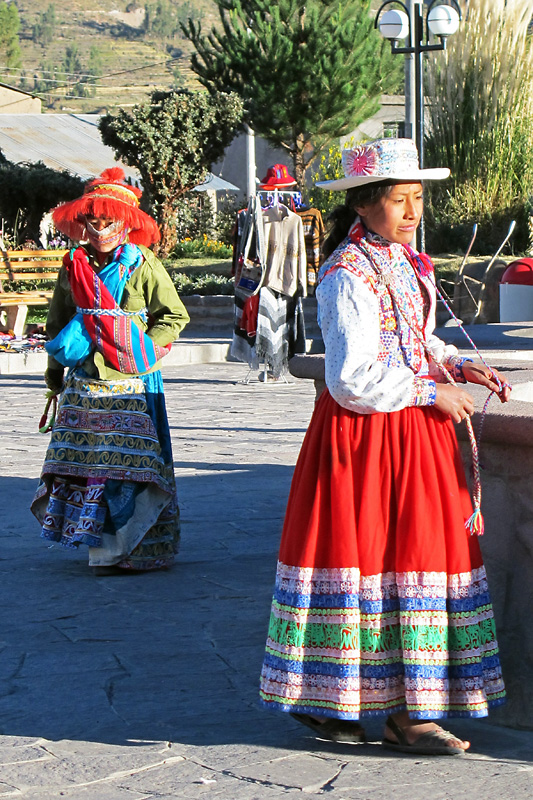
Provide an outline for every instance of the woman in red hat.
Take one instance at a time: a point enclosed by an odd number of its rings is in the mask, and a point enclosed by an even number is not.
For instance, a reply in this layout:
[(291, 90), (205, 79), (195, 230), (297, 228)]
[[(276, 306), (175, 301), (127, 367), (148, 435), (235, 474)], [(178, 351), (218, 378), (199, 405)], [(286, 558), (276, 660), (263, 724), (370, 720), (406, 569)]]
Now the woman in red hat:
[(45, 379), (51, 392), (60, 395), (57, 416), (32, 510), (42, 525), (41, 537), (74, 549), (83, 544), (89, 545), (89, 564), (102, 574), (128, 570), (142, 571), (168, 567), (173, 561), (179, 537), (179, 517), (169, 430), (159, 365), (189, 318), (166, 270), (148, 247), (160, 239), (156, 222), (139, 208), (140, 190), (125, 183), (123, 169), (113, 167), (87, 183), (83, 196), (57, 207), (52, 214), (56, 227), (79, 244), (66, 253), (51, 302), (46, 327), (50, 340), (46, 346), (49, 358)]

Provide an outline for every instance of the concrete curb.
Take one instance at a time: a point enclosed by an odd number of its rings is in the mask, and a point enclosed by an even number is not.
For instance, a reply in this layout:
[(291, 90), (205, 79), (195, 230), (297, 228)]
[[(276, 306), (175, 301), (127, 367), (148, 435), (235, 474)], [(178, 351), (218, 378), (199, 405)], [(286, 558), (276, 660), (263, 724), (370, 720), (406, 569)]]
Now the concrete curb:
[[(221, 338), (186, 339), (174, 343), (171, 350), (162, 363), (162, 371), (164, 372), (166, 368), (189, 364), (204, 364), (228, 361), (231, 339), (227, 339)], [(47, 355), (45, 351), (17, 353), (0, 353), (0, 375), (20, 375), (43, 374), (47, 366)]]

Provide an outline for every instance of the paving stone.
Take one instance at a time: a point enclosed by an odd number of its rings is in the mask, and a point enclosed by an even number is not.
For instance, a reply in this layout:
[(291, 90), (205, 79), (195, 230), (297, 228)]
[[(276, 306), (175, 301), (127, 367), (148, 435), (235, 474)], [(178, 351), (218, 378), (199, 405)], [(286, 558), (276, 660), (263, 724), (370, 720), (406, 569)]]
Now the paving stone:
[(183, 526), (181, 551), (174, 569), (164, 573), (95, 577), (87, 567), (87, 551), (69, 551), (39, 539), (37, 524), (29, 510), (48, 440), (35, 431), (44, 403), (44, 385), (38, 376), (0, 376), (5, 409), (0, 418), (0, 484), (2, 519), (0, 570), (3, 615), (0, 630), (0, 796), (34, 800), (162, 800), (220, 798), (227, 800), (263, 800), (327, 796), (335, 800), (458, 800), (474, 798), (525, 800), (533, 795), (533, 734), (480, 721), (454, 720), (452, 730), (473, 740), (475, 751), (464, 759), (413, 759), (386, 753), (379, 746), (382, 722), (374, 720), (367, 725), (371, 744), (350, 746), (318, 741), (287, 715), (268, 713), (259, 708), (257, 693), (280, 535), (293, 467), (314, 405), (314, 388), (304, 380), (282, 387), (240, 383), (248, 371), (243, 364), (178, 365), (165, 371), (166, 397), (173, 441)]

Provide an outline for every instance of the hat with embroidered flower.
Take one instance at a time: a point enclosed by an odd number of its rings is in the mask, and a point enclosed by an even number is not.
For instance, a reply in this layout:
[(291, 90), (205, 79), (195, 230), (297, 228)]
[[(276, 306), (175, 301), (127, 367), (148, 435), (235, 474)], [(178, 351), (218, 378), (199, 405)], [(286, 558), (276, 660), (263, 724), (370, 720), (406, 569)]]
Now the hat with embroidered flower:
[(428, 180), (441, 180), (449, 177), (451, 171), (447, 168), (420, 169), (417, 146), (413, 140), (404, 138), (389, 138), (376, 140), (351, 148), (347, 148), (342, 151), (342, 164), (345, 177), (334, 180), (316, 182), (316, 187), (334, 190), (342, 190), (382, 181), (417, 182)]
[(290, 175), (286, 166), (282, 164), (275, 164), (268, 168), (266, 176), (260, 183), (259, 188), (264, 190), (273, 189), (282, 189), (296, 184), (296, 180), (292, 177)]
[(103, 171), (101, 175), (88, 181), (81, 197), (62, 204), (53, 209), (52, 214), (55, 226), (73, 240), (81, 240), (85, 238), (86, 231), (85, 216), (104, 217), (114, 221), (120, 221), (128, 231), (128, 238), (131, 243), (148, 246), (160, 240), (160, 233), (156, 221), (150, 216), (140, 209), (139, 204), (142, 192), (136, 187), (126, 183), (124, 170), (118, 166)]

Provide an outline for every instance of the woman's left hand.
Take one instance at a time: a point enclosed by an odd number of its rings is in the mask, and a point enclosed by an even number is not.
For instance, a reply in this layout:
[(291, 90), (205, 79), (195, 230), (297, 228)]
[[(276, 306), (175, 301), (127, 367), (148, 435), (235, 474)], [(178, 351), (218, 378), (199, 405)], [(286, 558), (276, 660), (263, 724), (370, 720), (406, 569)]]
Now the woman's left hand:
[[(466, 361), (462, 366), (462, 373), (467, 382), (473, 383), (485, 386), (491, 391), (495, 392), (502, 403), (509, 401), (511, 394), (511, 386), (506, 381), (503, 375), (496, 370), (488, 368), (483, 363), (470, 362)], [(499, 380), (500, 384), (496, 382), (495, 377)]]

